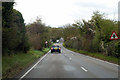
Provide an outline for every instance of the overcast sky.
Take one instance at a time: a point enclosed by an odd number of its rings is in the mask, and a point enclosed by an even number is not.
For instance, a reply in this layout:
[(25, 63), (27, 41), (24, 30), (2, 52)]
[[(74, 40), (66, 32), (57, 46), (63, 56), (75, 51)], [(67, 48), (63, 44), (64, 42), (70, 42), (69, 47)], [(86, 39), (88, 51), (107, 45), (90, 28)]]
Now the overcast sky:
[(106, 13), (106, 17), (110, 19), (116, 19), (117, 21), (118, 17), (118, 4), (119, 0), (15, 0), (16, 4), (15, 4), (14, 8), (20, 11), (22, 14), (25, 21), (25, 23), (29, 23), (35, 21), (35, 20), (37, 17), (37, 16), (41, 18), (42, 18), (43, 22), (47, 25), (50, 25), (52, 27), (61, 27), (63, 25), (70, 23), (70, 24), (74, 23), (75, 20), (80, 20), (84, 19), (87, 20), (91, 19), (91, 18), (93, 11), (99, 11), (103, 13)]

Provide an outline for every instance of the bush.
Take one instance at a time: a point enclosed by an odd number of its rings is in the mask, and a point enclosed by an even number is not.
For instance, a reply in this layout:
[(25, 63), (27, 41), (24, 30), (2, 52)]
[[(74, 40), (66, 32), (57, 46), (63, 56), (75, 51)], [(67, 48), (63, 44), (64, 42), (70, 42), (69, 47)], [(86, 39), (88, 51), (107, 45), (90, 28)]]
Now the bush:
[(30, 46), (29, 45), (28, 40), (26, 34), (26, 30), (24, 22), (24, 20), (21, 13), (18, 11), (14, 9), (13, 8), (13, 4), (15, 3), (13, 3), (6, 2), (2, 4), (2, 42), (3, 40), (2, 48), (3, 46), (2, 51), (3, 51), (2, 53), (3, 55), (7, 54), (9, 55), (14, 52), (15, 53), (20, 51), (21, 52), (26, 52), (28, 51)]
[(119, 41), (115, 43), (115, 56), (118, 58), (120, 58), (120, 41)]
[(113, 56), (119, 58), (120, 56), (120, 41), (112, 41), (110, 42), (106, 44), (105, 43), (106, 49), (106, 54), (109, 56)]
[(31, 43), (32, 48), (36, 49), (37, 50), (42, 50), (45, 46), (45, 42), (47, 39), (48, 43), (48, 47), (50, 45), (49, 42), (50, 39), (49, 34), (49, 28), (43, 23), (42, 23), (41, 19), (37, 18), (39, 19), (36, 19), (36, 21), (30, 24), (29, 24), (26, 26), (28, 38), (29, 40), (30, 45)]

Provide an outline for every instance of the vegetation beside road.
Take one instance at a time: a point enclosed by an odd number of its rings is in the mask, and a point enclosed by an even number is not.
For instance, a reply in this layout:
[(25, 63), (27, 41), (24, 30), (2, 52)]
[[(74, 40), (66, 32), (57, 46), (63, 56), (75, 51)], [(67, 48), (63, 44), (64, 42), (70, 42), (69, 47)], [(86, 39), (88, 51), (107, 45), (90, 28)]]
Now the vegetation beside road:
[[(114, 30), (117, 34), (119, 34), (118, 29), (118, 24), (120, 24), (120, 22), (113, 20), (107, 19), (104, 14), (103, 14), (98, 11), (93, 12), (93, 15), (92, 15), (90, 20), (87, 21), (83, 19), (82, 21), (78, 20), (77, 20), (72, 24), (68, 24), (58, 28), (52, 28), (44, 23), (43, 23), (41, 19), (37, 17), (36, 21), (32, 22), (33, 23), (26, 24), (24, 23), (24, 19), (21, 13), (17, 10), (13, 9), (14, 3), (14, 2), (8, 3), (10, 2), (3, 2), (2, 5), (2, 44), (3, 70), (3, 77), (5, 77), (9, 78), (10, 77), (14, 74), (18, 72), (28, 65), (35, 61), (36, 59), (40, 57), (46, 53), (47, 49), (47, 47), (44, 51), (45, 46), (50, 47), (51, 44), (62, 37), (64, 40), (65, 45), (68, 49), (81, 53), (99, 58), (105, 60), (117, 63), (117, 59), (120, 58), (120, 40), (111, 41), (109, 38)], [(45, 43), (47, 40), (47, 44)]]
[[(50, 47), (52, 43), (51, 39), (55, 39), (53, 40), (56, 41), (54, 35), (51, 35), (56, 33), (52, 32), (58, 28), (56, 28), (52, 29), (50, 26), (46, 26), (46, 24), (42, 22), (42, 20), (41, 19), (37, 17), (37, 18), (34, 22), (27, 24), (24, 23), (24, 19), (22, 15), (22, 13), (17, 10), (13, 8), (15, 3), (13, 2), (3, 2), (2, 5), (2, 69), (3, 74), (2, 77), (5, 78), (9, 78), (23, 69), (33, 62), (38, 58), (45, 54), (49, 49), (44, 47)], [(47, 44), (44, 43), (47, 41)]]
[(82, 54), (86, 55), (100, 59), (106, 61), (111, 62), (116, 64), (120, 64), (118, 62), (118, 58), (111, 56), (107, 56), (103, 54), (99, 53), (91, 52), (80, 50), (75, 49), (66, 47), (64, 43), (63, 45), (64, 47), (72, 51)]
[(10, 77), (8, 78), (12, 77), (11, 78), (17, 74), (22, 70), (26, 68), (30, 65), (36, 60), (42, 56), (49, 51), (49, 48), (45, 48), (41, 51), (37, 50), (29, 50), (26, 54), (21, 52), (21, 53), (12, 54), (11, 56), (4, 56), (2, 59), (3, 63), (2, 61), (2, 73), (3, 73), (2, 77), (5, 78), (7, 78)]
[(113, 20), (106, 18), (105, 14), (98, 11), (95, 11), (91, 17), (91, 19), (87, 21), (83, 19), (82, 21), (78, 20), (76, 20), (73, 24), (65, 25), (65, 27), (63, 29), (63, 35), (64, 33), (63, 37), (65, 41), (64, 44), (65, 42), (66, 47), (75, 49), (79, 51), (85, 51), (93, 53), (99, 53), (101, 54), (109, 57), (109, 56), (113, 57), (120, 58), (120, 40), (110, 40), (110, 38), (112, 34), (113, 31), (115, 31), (117, 35), (119, 35), (118, 26), (119, 23), (120, 25), (120, 22), (115, 20)]
[[(45, 54), (49, 49), (44, 47), (49, 47), (52, 43), (50, 41), (50, 33), (51, 28), (43, 23), (42, 24), (42, 20), (38, 18), (32, 23), (25, 25), (23, 15), (22, 17), (22, 13), (17, 10), (13, 8), (14, 4), (14, 2), (3, 2), (2, 5), (2, 77), (5, 78), (9, 78), (13, 76), (17, 73), (22, 70), (26, 67), (32, 63), (37, 59)], [(45, 41), (48, 41), (47, 46), (45, 46)]]

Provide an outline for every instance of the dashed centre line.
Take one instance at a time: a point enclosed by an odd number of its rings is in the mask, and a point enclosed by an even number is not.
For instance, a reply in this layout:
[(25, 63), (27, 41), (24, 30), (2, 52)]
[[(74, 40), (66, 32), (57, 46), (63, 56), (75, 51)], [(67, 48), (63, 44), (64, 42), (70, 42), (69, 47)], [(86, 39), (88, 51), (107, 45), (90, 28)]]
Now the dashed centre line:
[(68, 58), (71, 60), (72, 60), (72, 58)]
[(87, 72), (87, 69), (83, 68), (85, 67), (80, 67), (86, 72)]

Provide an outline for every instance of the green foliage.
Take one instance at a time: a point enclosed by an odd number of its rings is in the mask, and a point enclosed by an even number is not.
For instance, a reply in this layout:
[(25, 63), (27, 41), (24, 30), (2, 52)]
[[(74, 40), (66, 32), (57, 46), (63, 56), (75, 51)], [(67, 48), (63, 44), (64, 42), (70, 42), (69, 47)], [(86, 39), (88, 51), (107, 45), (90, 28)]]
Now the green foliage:
[(2, 5), (2, 26), (7, 28), (12, 27), (11, 24), (12, 19), (13, 7), (14, 2), (3, 2)]
[(50, 28), (49, 30), (50, 32), (50, 36), (49, 34), (50, 38), (50, 40), (51, 38), (53, 42), (57, 42), (55, 41), (59, 39), (63, 36), (63, 28)]
[(95, 52), (100, 51), (100, 38), (101, 40), (99, 31), (96, 30), (96, 33), (92, 41), (93, 45), (93, 51)]
[(106, 43), (106, 52), (108, 56), (113, 56), (119, 58), (120, 56), (119, 52), (120, 54), (120, 41), (112, 41), (108, 43)]
[[(68, 49), (78, 53), (91, 56), (97, 58), (107, 61), (114, 63), (119, 64), (118, 62), (118, 58), (116, 58), (112, 56), (107, 56), (103, 54), (100, 53), (90, 52), (82, 50), (79, 50), (71, 48), (66, 48)], [(64, 45), (64, 47), (65, 47), (65, 46)]]
[(13, 4), (15, 3), (9, 2), (11, 3), (6, 2), (2, 4), (2, 10), (3, 8), (2, 13), (2, 21), (3, 19), (2, 24), (2, 35), (3, 45), (2, 43), (3, 51), (3, 55), (11, 55), (12, 52), (16, 52), (21, 51), (19, 52), (24, 52), (26, 53), (29, 49), (30, 48), (26, 34), (26, 30), (24, 22), (24, 20), (21, 13), (18, 11), (14, 9), (13, 8)]
[(67, 25), (65, 25), (63, 29), (63, 37), (65, 41), (70, 40), (72, 38), (76, 37), (76, 39), (79, 35), (80, 37), (78, 28), (75, 27), (69, 24)]
[(42, 20), (38, 18), (37, 20), (36, 18), (36, 21), (26, 26), (28, 38), (29, 38), (29, 43), (31, 44), (32, 48), (39, 50), (42, 50), (45, 46), (45, 41), (48, 41), (48, 47), (50, 45), (50, 41), (49, 43), (50, 38), (49, 35), (50, 37), (49, 27), (47, 27), (43, 22), (42, 24)]
[(115, 43), (115, 56), (119, 58), (120, 58), (120, 41), (119, 41)]
[(42, 56), (49, 51), (49, 48), (45, 48), (45, 49), (42, 50), (44, 51), (34, 50), (30, 50), (26, 53), (28, 54), (25, 54), (21, 52), (22, 53), (18, 52), (17, 54), (14, 54), (10, 56), (3, 56), (2, 61), (3, 61), (2, 64), (3, 62), (2, 67), (2, 78), (10, 78), (14, 76), (19, 72), (27, 67), (31, 64), (37, 59)]
[[(117, 34), (118, 32), (118, 23), (119, 22), (108, 19), (106, 19), (104, 13), (103, 14), (98, 11), (95, 12), (93, 12), (93, 17), (92, 15), (91, 20), (88, 21), (82, 20), (82, 23), (80, 20), (76, 21), (75, 22), (75, 23), (71, 25), (67, 25), (67, 27), (63, 29), (64, 33), (64, 36), (63, 34), (65, 41), (65, 43), (66, 47), (73, 48), (79, 50), (83, 50), (91, 52), (101, 52), (101, 54), (106, 54), (104, 55), (118, 57), (120, 56), (119, 52), (120, 53), (118, 49), (119, 49), (119, 44), (120, 44), (118, 40), (116, 41), (111, 41), (110, 38), (111, 35), (114, 30)], [(76, 39), (73, 39), (71, 40), (72, 37), (76, 37)]]

